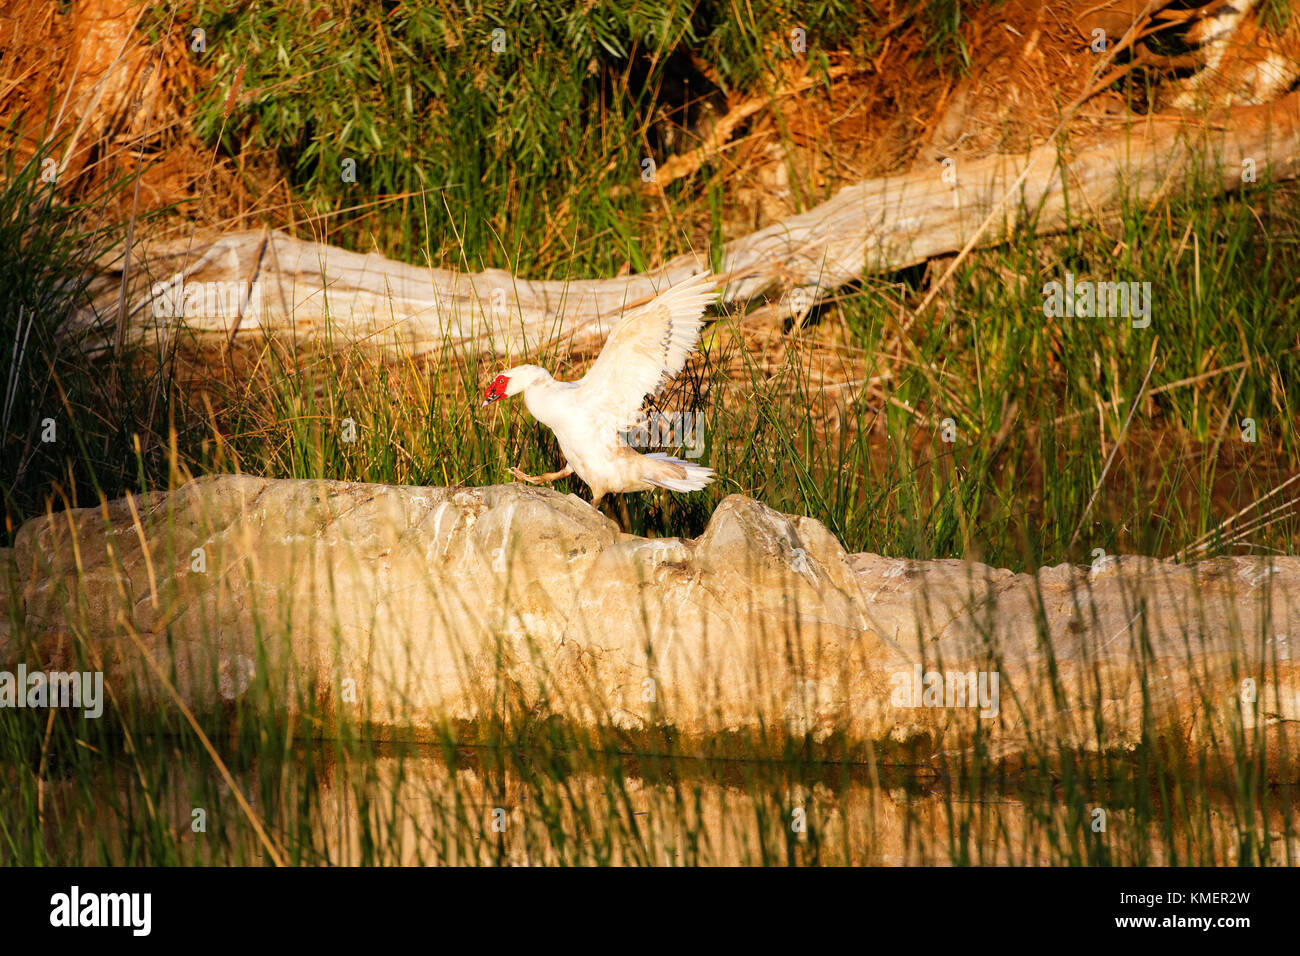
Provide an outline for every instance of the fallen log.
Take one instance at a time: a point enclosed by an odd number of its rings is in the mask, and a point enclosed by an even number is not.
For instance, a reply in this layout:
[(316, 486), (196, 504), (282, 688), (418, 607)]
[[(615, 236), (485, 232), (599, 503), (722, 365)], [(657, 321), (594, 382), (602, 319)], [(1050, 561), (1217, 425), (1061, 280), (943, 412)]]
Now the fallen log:
[[(1072, 221), (1113, 217), (1125, 203), (1152, 203), (1192, 179), (1225, 192), (1295, 177), (1300, 170), (1300, 90), (1265, 105), (1237, 107), (1206, 116), (1184, 114), (1129, 117), (1108, 131), (1071, 145), (1046, 143), (1024, 156), (998, 155), (862, 182), (844, 189), (827, 202), (726, 244), (722, 255), (723, 303), (739, 303), (778, 290), (785, 315), (803, 312), (816, 300), (866, 275), (893, 272), (961, 249), (975, 236), (981, 246), (1002, 243), (1019, 227), (1043, 236), (1061, 231)], [(306, 344), (322, 338), (405, 354), (433, 354), (443, 349), (516, 356), (550, 342), (569, 347), (597, 345), (622, 310), (706, 267), (706, 258), (693, 252), (642, 275), (609, 279), (531, 281), (498, 269), (469, 274), (415, 265), (257, 230), (138, 244), (128, 258), (125, 339), (136, 341), (178, 332), (229, 338), (267, 334)], [(104, 274), (92, 285), (92, 304), (71, 316), (67, 332), (91, 332), (107, 348), (116, 333), (123, 262), (120, 251), (100, 261)]]

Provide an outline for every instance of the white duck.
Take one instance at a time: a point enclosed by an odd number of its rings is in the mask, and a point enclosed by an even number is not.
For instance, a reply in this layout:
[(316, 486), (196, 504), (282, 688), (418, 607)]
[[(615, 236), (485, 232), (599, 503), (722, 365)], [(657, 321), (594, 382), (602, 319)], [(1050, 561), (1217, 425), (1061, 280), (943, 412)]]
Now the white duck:
[(619, 433), (633, 427), (644, 399), (679, 372), (698, 342), (704, 309), (715, 297), (716, 278), (706, 273), (678, 284), (645, 305), (628, 313), (610, 334), (599, 356), (583, 379), (571, 382), (556, 381), (545, 369), (534, 365), (517, 366), (498, 375), (487, 389), (483, 405), (522, 393), (527, 407), (534, 418), (552, 429), (567, 463), (561, 471), (532, 477), (513, 467), (509, 471), (515, 477), (534, 484), (549, 483), (574, 473), (592, 488), (594, 508), (606, 494), (664, 488), (682, 493), (702, 489), (714, 480), (714, 470), (658, 453), (642, 455), (621, 441)]

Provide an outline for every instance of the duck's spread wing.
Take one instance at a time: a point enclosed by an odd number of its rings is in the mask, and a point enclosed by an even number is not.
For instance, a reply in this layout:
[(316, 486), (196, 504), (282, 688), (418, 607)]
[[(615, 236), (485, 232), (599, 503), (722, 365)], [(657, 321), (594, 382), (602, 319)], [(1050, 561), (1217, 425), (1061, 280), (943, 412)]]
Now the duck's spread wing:
[(599, 356), (579, 385), (583, 402), (606, 424), (612, 424), (614, 430), (624, 430), (632, 426), (646, 396), (659, 390), (662, 384), (680, 372), (699, 339), (704, 310), (715, 298), (716, 277), (706, 273), (681, 282), (647, 304), (628, 313), (609, 336)]

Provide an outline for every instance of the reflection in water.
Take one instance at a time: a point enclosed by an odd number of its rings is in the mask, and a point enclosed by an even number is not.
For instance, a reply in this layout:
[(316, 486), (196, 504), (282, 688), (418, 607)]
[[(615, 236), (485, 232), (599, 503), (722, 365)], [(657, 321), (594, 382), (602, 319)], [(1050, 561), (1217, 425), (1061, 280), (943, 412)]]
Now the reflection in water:
[[(347, 755), (327, 745), (297, 750), (293, 760), (250, 761), (230, 771), (284, 861), (309, 864), (704, 865), (767, 864), (1141, 864), (1297, 862), (1292, 788), (1273, 788), (1246, 813), (1231, 793), (1166, 814), (1157, 803), (1133, 794), (1127, 801), (1064, 797), (1060, 789), (1021, 780), (1016, 790), (990, 788), (981, 794), (958, 793), (931, 773), (874, 775), (865, 767), (631, 758), (594, 754), (549, 754), (546, 760), (496, 752), (409, 746), (380, 748)], [(112, 796), (100, 785), (91, 803), (81, 783), (52, 784), (45, 809), (47, 849), (55, 859), (68, 858), (70, 840), (96, 847), (101, 862), (265, 863), (272, 857), (214, 765), (190, 757), (173, 762), (168, 779), (145, 798), (137, 774), (116, 760)]]

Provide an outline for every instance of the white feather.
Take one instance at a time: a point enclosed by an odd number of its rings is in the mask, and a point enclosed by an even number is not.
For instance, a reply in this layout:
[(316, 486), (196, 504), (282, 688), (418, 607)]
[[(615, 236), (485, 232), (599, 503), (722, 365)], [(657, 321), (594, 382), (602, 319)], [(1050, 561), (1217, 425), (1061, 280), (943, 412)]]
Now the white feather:
[(682, 370), (698, 342), (705, 308), (715, 299), (716, 277), (706, 273), (681, 282), (645, 305), (627, 313), (617, 324), (587, 375), (575, 382), (559, 382), (539, 366), (521, 366), (503, 373), (508, 380), (504, 395), (522, 394), (532, 416), (552, 429), (569, 466), (593, 490), (593, 501), (611, 492), (643, 491), (656, 487), (682, 492), (702, 489), (715, 478), (711, 469), (662, 454), (640, 455), (620, 440), (620, 433), (632, 426), (644, 400)]

